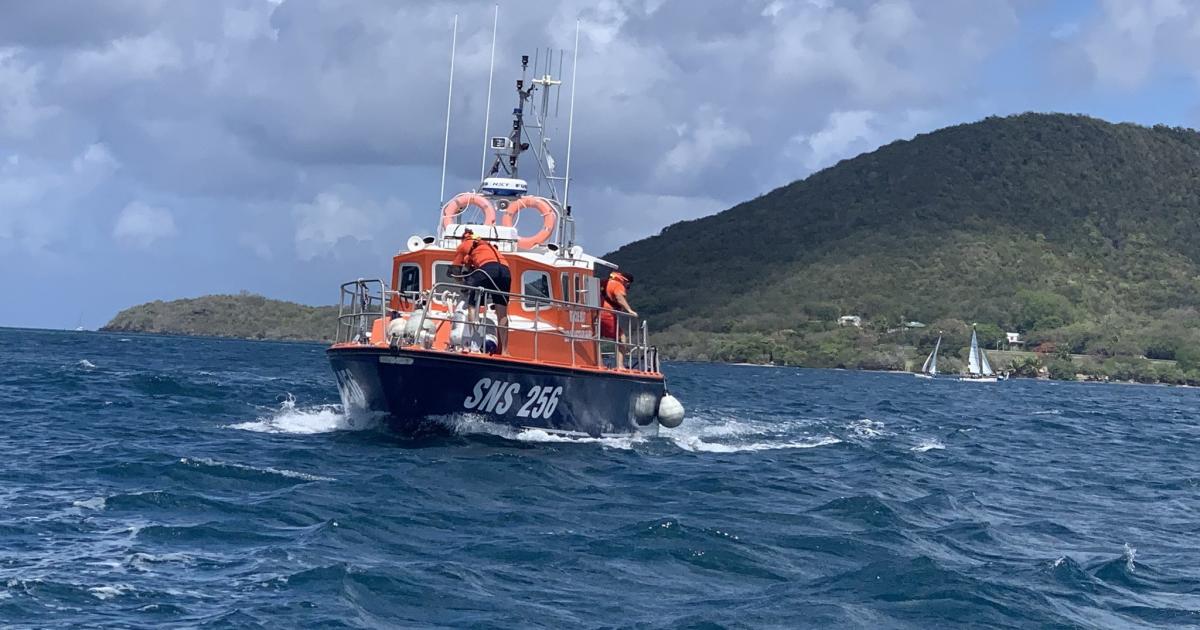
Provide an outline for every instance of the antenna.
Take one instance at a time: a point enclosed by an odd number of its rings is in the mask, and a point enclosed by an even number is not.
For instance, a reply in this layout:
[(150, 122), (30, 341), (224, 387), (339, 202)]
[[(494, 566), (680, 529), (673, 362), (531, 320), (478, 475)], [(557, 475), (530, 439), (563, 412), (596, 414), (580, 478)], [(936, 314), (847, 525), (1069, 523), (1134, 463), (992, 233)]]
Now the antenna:
[[(557, 118), (559, 114), (559, 105), (561, 94), (561, 89), (556, 91), (555, 112), (554, 116)], [(562, 69), (564, 50), (560, 49), (559, 64), (559, 70), (561, 76)]]
[(444, 200), (444, 194), (448, 153), (448, 144), (450, 121), (451, 108), (456, 45), (458, 16), (456, 13), (454, 17), (452, 36), (452, 46), (450, 60), (450, 70), (446, 117), (443, 160), (441, 178), (441, 186), (439, 194), (439, 207)]
[(564, 179), (563, 208), (569, 207), (569, 193), (571, 158), (571, 154), (573, 135), (573, 123), (575, 96), (577, 79), (577, 72), (579, 45), (580, 22), (577, 18), (576, 29), (574, 54), (569, 111), (568, 136)]
[(481, 161), (481, 169), (480, 182), (485, 178), (488, 148), (490, 115), (490, 110), (492, 94), (496, 39), (498, 26), (498, 17), (499, 5), (495, 4), (493, 35), (491, 53), (491, 59), (489, 73), (488, 90), (484, 129), (483, 147)]

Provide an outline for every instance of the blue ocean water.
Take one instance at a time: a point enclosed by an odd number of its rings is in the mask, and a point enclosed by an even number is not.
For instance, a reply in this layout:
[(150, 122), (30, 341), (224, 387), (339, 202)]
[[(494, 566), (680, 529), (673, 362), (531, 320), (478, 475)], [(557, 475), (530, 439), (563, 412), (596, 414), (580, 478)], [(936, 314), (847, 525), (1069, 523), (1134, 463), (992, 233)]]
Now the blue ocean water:
[(690, 409), (685, 425), (658, 437), (566, 442), (545, 434), (491, 435), (484, 426), (449, 437), (404, 440), (343, 417), (322, 348), (318, 345), (0, 329), (0, 626), (156, 628), (653, 627), (1152, 627), (1200, 625), (1200, 463), (1200, 390), (1019, 381), (995, 385), (921, 380), (905, 375), (684, 364), (667, 366), (672, 389)]

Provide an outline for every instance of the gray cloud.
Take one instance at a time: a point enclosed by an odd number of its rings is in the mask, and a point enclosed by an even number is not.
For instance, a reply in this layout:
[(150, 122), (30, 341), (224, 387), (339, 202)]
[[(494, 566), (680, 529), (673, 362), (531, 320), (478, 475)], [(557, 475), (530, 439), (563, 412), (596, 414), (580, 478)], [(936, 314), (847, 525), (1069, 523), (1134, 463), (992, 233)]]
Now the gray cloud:
[[(452, 192), (478, 183), (493, 7), (490, 1), (399, 3), (388, 0), (263, 0), (54, 2), (0, 1), (0, 252), (67, 256), (83, 247), (129, 266), (169, 244), (178, 255), (208, 260), (272, 261), (260, 273), (307, 296), (285, 263), (379, 264), (413, 232), (428, 232), (435, 221), (451, 19), (460, 14), (449, 180)], [(585, 243), (599, 251), (657, 232), (670, 222), (711, 213), (881, 143), (1004, 108), (1038, 108), (1036, 94), (1014, 98), (988, 90), (988, 67), (1021, 30), (1028, 0), (763, 0), (714, 4), (681, 0), (572, 0), (554, 4), (517, 0), (502, 7), (491, 130), (497, 134), (507, 127), (518, 57), (542, 46), (571, 49), (576, 18), (582, 26), (576, 111), (573, 198)], [(1184, 68), (1195, 43), (1196, 10), (1181, 2), (1113, 2), (1067, 17), (1066, 27), (1030, 39), (1054, 53), (1053, 71), (1090, 76), (1090, 81), (1135, 90), (1164, 58)], [(131, 205), (160, 228), (135, 257), (112, 238), (120, 213)], [(560, 169), (565, 165), (566, 90), (550, 130)], [(221, 287), (231, 274), (196, 261), (198, 291)], [(102, 150), (112, 160), (77, 171), (79, 157)]]

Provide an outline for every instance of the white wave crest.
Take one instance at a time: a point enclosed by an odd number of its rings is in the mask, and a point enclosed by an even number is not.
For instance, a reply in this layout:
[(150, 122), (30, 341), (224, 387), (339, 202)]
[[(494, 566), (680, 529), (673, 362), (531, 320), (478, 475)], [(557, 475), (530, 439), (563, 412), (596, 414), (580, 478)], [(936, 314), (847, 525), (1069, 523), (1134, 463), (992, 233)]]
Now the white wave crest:
[(374, 424), (367, 419), (354, 418), (343, 413), (340, 405), (326, 404), (302, 408), (297, 407), (295, 398), (289, 393), (278, 409), (253, 421), (231, 424), (228, 428), (266, 433), (309, 434), (317, 434), (345, 430), (359, 430), (371, 428)]
[(920, 443), (910, 448), (911, 451), (918, 452), (926, 452), (932, 450), (942, 450), (946, 448), (945, 445), (936, 439), (927, 439), (920, 442)]
[(868, 418), (864, 418), (857, 421), (852, 422), (846, 426), (852, 437), (863, 439), (873, 439), (885, 435), (885, 425), (881, 422), (874, 421)]
[(1126, 567), (1128, 571), (1133, 572), (1135, 571), (1136, 567), (1135, 561), (1137, 550), (1127, 542), (1124, 543), (1123, 556), (1126, 562)]
[(88, 591), (95, 597), (101, 600), (107, 600), (121, 595), (132, 590), (132, 587), (126, 584), (116, 584), (114, 585), (106, 585), (88, 588)]
[(625, 450), (633, 449), (634, 444), (644, 441), (645, 437), (641, 435), (591, 437), (587, 436), (564, 435), (536, 428), (520, 428), (488, 421), (485, 417), (477, 414), (456, 414), (449, 416), (436, 416), (429, 418), (446, 426), (459, 435), (489, 435), (517, 441), (533, 443), (557, 443), (598, 444), (607, 447)]
[(74, 507), (97, 511), (102, 510), (106, 507), (106, 501), (105, 497), (94, 497), (86, 500), (78, 500), (71, 502)]
[(699, 424), (695, 434), (705, 437), (714, 438), (734, 437), (750, 435), (759, 435), (771, 432), (770, 428), (759, 424), (726, 418), (717, 423), (704, 423), (699, 419), (694, 419)]
[(780, 419), (776, 421), (754, 420), (723, 415), (714, 417), (700, 414), (688, 417), (679, 428), (662, 430), (659, 435), (684, 451), (708, 453), (729, 453), (811, 448), (840, 443), (844, 440), (832, 435), (811, 435), (812, 429), (819, 425), (816, 420), (801, 418)]
[(696, 452), (726, 453), (749, 452), (772, 450), (797, 449), (812, 448), (840, 443), (843, 441), (833, 436), (824, 436), (810, 439), (773, 442), (725, 443), (705, 441), (698, 436), (678, 436), (672, 435), (668, 437), (680, 448), (687, 451)]
[(147, 572), (153, 570), (155, 566), (168, 563), (177, 563), (189, 567), (192, 563), (192, 556), (181, 552), (167, 553), (158, 555), (140, 552), (136, 552), (126, 556), (122, 564), (137, 571)]
[(334, 481), (337, 479), (292, 470), (269, 467), (258, 467), (235, 463), (222, 462), (208, 458), (185, 458), (178, 460), (182, 464), (192, 466), (200, 466), (221, 467), (272, 474), (307, 481)]
[(81, 359), (75, 364), (77, 368), (88, 371), (96, 369), (97, 367), (95, 364), (86, 359)]
[(725, 418), (715, 422), (706, 421), (701, 418), (690, 418), (678, 429), (662, 429), (655, 438), (651, 432), (626, 435), (594, 437), (567, 435), (536, 428), (520, 428), (488, 421), (485, 416), (474, 414), (456, 414), (451, 416), (439, 416), (429, 418), (450, 428), (459, 435), (490, 435), (520, 442), (560, 444), (596, 444), (613, 449), (630, 450), (657, 440), (666, 440), (682, 450), (692, 452), (729, 453), (812, 448), (840, 443), (841, 439), (830, 435), (797, 438), (784, 432), (795, 424), (787, 421), (778, 425), (742, 421)]

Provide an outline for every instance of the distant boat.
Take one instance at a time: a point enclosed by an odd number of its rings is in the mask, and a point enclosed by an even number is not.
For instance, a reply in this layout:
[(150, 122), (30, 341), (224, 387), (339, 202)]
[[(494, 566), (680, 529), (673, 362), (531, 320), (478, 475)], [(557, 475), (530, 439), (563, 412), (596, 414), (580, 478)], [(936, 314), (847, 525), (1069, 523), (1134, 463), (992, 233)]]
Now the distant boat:
[(940, 335), (935, 344), (935, 347), (929, 355), (924, 363), (920, 374), (916, 375), (921, 378), (934, 378), (938, 375), (937, 364), (937, 357), (942, 339)]
[(998, 377), (989, 362), (985, 352), (980, 348), (976, 332), (973, 328), (967, 368), (967, 374), (959, 379), (963, 381), (978, 382), (996, 382), (1004, 377)]
[(74, 329), (74, 331), (79, 332), (86, 331), (82, 324), (82, 311), (77, 321), (77, 325)]

